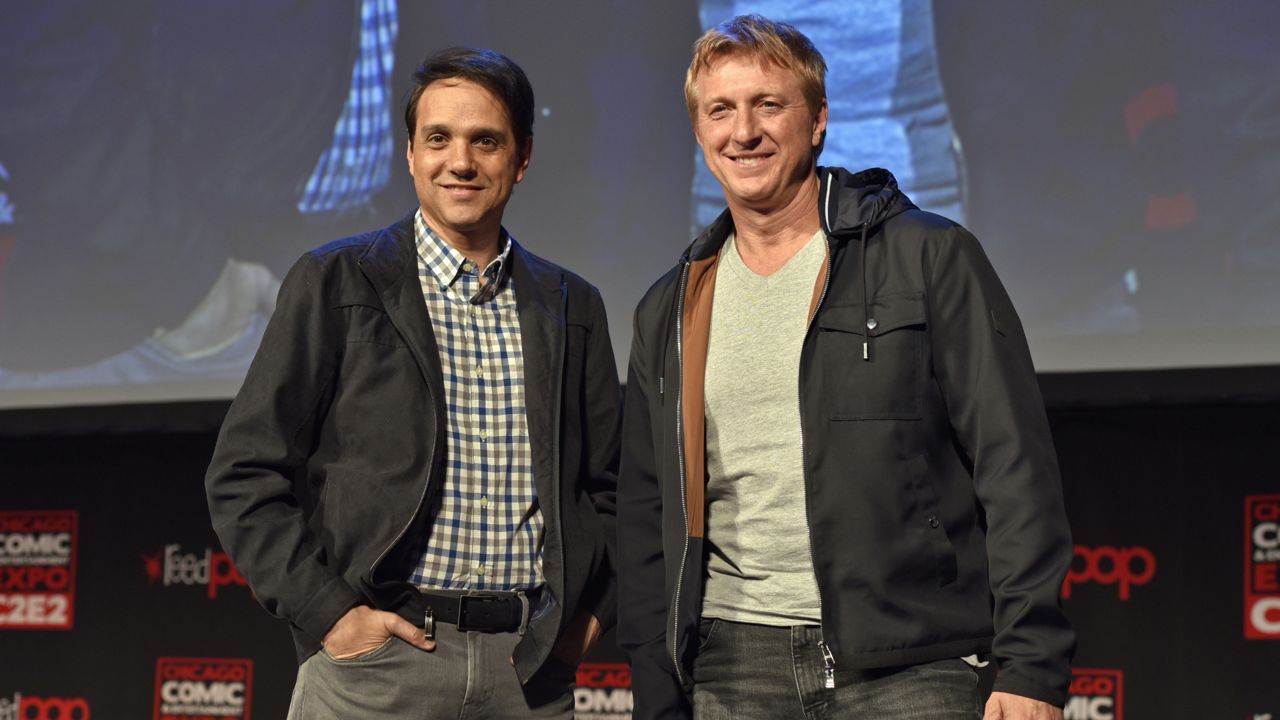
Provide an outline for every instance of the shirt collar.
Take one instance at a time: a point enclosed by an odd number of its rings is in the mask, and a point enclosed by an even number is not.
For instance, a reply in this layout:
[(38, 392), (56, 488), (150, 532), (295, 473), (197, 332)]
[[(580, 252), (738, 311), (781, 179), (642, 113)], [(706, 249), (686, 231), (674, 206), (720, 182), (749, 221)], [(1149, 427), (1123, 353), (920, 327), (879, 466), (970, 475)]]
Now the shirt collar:
[(480, 272), (465, 255), (442, 240), (428, 225), (420, 209), (415, 213), (414, 224), (417, 250), (427, 270), (443, 289), (451, 287), (464, 275), (485, 276), (486, 282), (476, 290), (469, 300), (471, 304), (478, 305), (492, 300), (502, 289), (509, 275), (509, 258), (513, 242), (505, 227), (501, 229), (500, 243), (502, 248), (497, 257)]

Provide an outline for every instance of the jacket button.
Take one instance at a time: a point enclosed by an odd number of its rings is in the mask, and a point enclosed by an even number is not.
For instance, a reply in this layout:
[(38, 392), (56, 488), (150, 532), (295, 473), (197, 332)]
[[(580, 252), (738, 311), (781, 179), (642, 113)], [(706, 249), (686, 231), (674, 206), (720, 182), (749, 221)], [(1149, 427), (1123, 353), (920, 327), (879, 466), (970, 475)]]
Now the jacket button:
[(927, 521), (930, 527), (935, 529), (939, 527), (940, 525), (938, 518), (934, 514), (927, 517)]
[(878, 322), (875, 318), (871, 318), (867, 320), (866, 325), (869, 330), (874, 330), (878, 326)]

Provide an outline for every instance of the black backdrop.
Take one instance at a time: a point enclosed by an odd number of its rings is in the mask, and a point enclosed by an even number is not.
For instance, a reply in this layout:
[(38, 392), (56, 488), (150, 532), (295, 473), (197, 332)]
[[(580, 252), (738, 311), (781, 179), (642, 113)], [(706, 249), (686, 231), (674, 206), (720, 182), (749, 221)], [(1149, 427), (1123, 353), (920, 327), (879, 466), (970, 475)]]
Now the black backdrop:
[[(206, 518), (202, 479), (225, 403), (0, 412), (0, 525), (9, 531), (0, 538), (0, 718), (41, 718), (284, 717), (295, 664), (286, 628), (259, 608), (226, 561)], [(1280, 370), (1260, 369), (1043, 377), (1077, 548), (1064, 602), (1080, 633), (1076, 681), (1066, 718), (1280, 718), (1280, 608), (1261, 615), (1262, 626), (1248, 624), (1245, 594), (1278, 597), (1275, 511), (1280, 505), (1280, 477), (1275, 460), (1280, 417)], [(616, 649), (606, 642), (580, 676), (579, 717), (627, 717), (627, 676)], [(65, 618), (71, 627), (15, 628), (22, 620), (60, 621), (49, 605), (30, 598), (45, 592), (74, 596)], [(161, 714), (161, 698), (202, 712)], [(75, 522), (71, 543), (57, 541), (57, 523)], [(75, 511), (41, 517), (34, 511)]]

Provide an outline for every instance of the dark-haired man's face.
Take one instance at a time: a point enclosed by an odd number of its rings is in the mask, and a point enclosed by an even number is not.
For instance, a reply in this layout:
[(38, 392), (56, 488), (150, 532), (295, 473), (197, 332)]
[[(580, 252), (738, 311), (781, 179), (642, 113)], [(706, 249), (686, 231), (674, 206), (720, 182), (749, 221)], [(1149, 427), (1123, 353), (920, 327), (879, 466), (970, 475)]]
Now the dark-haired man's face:
[(408, 145), (407, 162), (426, 223), (447, 242), (457, 248), (498, 239), (503, 211), (515, 184), (522, 180), (529, 161), (528, 148), (518, 148), (507, 109), (493, 93), (479, 84), (460, 78), (433, 81), (422, 93), (416, 107), (416, 127)]

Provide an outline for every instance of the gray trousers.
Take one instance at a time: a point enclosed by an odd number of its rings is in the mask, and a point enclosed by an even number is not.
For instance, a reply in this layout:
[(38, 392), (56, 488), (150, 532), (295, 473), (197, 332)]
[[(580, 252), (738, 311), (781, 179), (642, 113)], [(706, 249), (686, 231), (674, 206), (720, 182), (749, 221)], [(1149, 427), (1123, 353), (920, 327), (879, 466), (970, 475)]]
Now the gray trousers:
[(516, 633), (462, 632), (451, 626), (437, 624), (435, 632), (437, 646), (433, 652), (424, 652), (394, 637), (370, 653), (348, 660), (334, 660), (322, 650), (301, 664), (290, 704), (288, 720), (430, 720), (554, 718), (573, 720), (575, 672), (552, 657), (525, 687), (520, 684), (509, 659), (519, 637)]
[(827, 688), (821, 647), (821, 629), (811, 626), (777, 627), (704, 619), (699, 626), (700, 646), (693, 670), (694, 720), (976, 720), (982, 717), (977, 672), (960, 657), (898, 668), (864, 671), (835, 668), (833, 688)]

